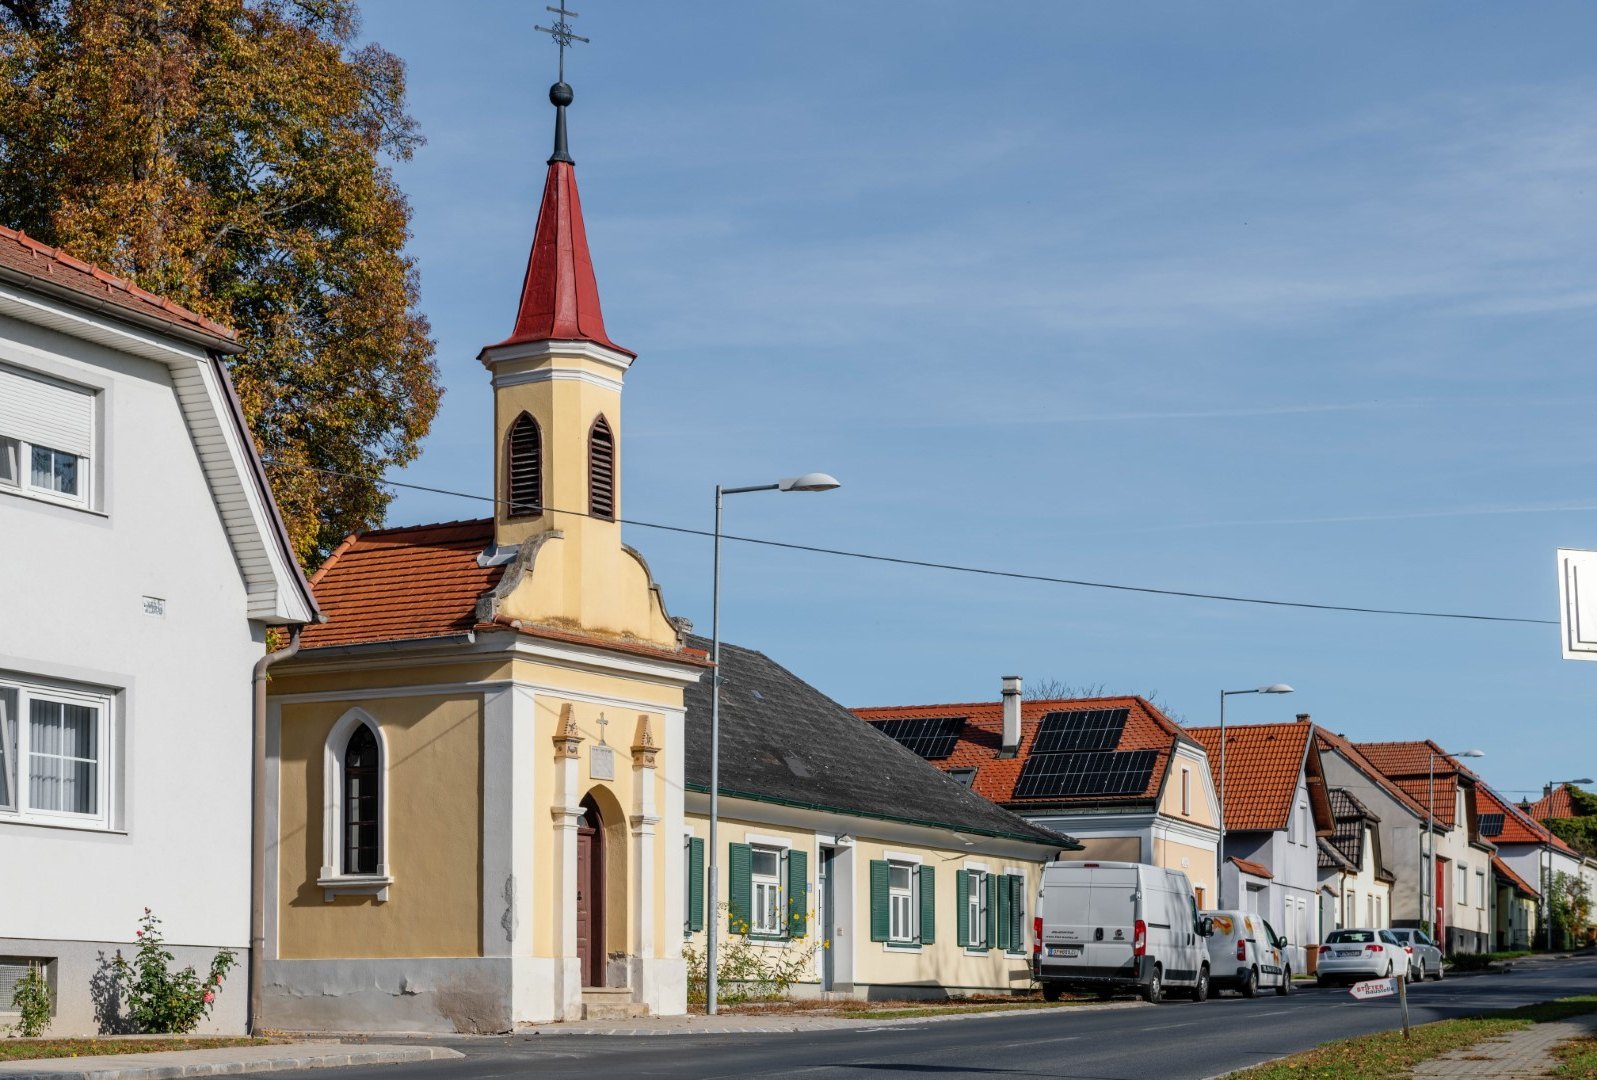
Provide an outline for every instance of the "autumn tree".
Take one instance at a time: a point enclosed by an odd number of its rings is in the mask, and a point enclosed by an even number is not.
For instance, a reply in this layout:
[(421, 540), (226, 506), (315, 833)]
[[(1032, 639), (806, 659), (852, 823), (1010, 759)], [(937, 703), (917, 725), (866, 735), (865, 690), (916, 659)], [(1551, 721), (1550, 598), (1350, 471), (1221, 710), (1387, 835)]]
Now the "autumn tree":
[(386, 467), (413, 460), (437, 408), (440, 393), (428, 323), (419, 313), (416, 268), (403, 253), (411, 213), (389, 166), (410, 156), (421, 139), (406, 110), (403, 63), (375, 44), (359, 44), (356, 6), (344, 0), (0, 0), (0, 220), (239, 330), (243, 353), (232, 359), (232, 374), (301, 559), (312, 567), (348, 532), (380, 523), (389, 497), (377, 482)]

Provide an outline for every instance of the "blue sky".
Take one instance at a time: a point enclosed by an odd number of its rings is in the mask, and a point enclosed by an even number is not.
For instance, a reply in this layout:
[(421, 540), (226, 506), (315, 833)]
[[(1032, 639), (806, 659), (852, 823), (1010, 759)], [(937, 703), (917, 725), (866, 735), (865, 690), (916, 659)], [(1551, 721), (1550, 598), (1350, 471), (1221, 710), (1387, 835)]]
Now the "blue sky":
[[(571, 140), (609, 333), (641, 356), (628, 378), (623, 429), (623, 516), (708, 529), (714, 489), (821, 468), (845, 483), (829, 495), (745, 495), (728, 501), (728, 532), (792, 542), (1073, 578), (1316, 602), (1556, 618), (1555, 547), (1597, 547), (1592, 349), (1597, 319), (1597, 77), (1589, 62), (1597, 9), (1574, 3), (1060, 4), (571, 0), (589, 37), (569, 58)], [(1505, 793), (1597, 772), (1590, 717), (1597, 667), (1560, 660), (1556, 627), (1453, 622), (1273, 609), (978, 577), (729, 544), (724, 567), (723, 634), (769, 654), (847, 705), (995, 699), (1004, 673), (1149, 694), (1187, 723), (1214, 723), (1217, 691), (1286, 680), (1295, 696), (1231, 699), (1229, 721), (1285, 720), (1300, 711), (1357, 740), (1424, 738), (1486, 750), (1479, 770)], [(476, 351), (509, 332), (549, 150), (555, 56), (541, 3), (367, 1), (364, 32), (408, 61), (412, 109), (430, 143), (397, 173), (415, 208), (413, 251), (448, 393), (421, 460), (391, 478), (486, 495), (491, 482), (490, 390)], [(709, 541), (631, 526), (675, 612), (709, 631)], [(391, 506), (391, 525), (482, 516), (485, 504), (406, 490)]]

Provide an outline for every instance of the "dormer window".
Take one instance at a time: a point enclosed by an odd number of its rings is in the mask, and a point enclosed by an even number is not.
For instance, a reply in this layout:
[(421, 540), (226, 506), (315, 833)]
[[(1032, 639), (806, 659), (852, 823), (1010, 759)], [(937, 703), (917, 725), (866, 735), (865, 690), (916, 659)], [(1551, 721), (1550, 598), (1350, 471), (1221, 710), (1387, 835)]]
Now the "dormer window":
[(613, 519), (615, 515), (615, 444), (613, 433), (605, 417), (601, 415), (594, 421), (589, 438), (589, 478), (590, 514), (595, 517)]
[(536, 421), (527, 413), (522, 412), (512, 425), (508, 436), (506, 470), (509, 517), (537, 516), (542, 510), (542, 472), (541, 433)]

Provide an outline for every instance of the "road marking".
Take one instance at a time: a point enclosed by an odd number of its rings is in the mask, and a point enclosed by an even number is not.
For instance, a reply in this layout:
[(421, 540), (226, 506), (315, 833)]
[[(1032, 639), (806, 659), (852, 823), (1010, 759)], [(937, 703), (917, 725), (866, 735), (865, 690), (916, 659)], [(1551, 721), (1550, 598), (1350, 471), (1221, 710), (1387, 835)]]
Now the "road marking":
[(1277, 1010), (1274, 1010), (1257, 1013), (1253, 1015), (1262, 1016), (1282, 1015), (1296, 1011), (1292, 1009), (1281, 1009)]

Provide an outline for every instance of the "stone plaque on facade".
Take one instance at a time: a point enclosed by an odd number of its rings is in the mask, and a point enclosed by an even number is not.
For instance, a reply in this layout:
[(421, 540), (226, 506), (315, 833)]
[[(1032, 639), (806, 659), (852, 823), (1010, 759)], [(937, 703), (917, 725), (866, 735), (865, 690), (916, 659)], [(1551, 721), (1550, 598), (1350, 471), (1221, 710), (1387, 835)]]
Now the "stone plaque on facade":
[(595, 745), (590, 748), (590, 778), (597, 780), (614, 780), (615, 776), (614, 754), (611, 747), (604, 745)]

